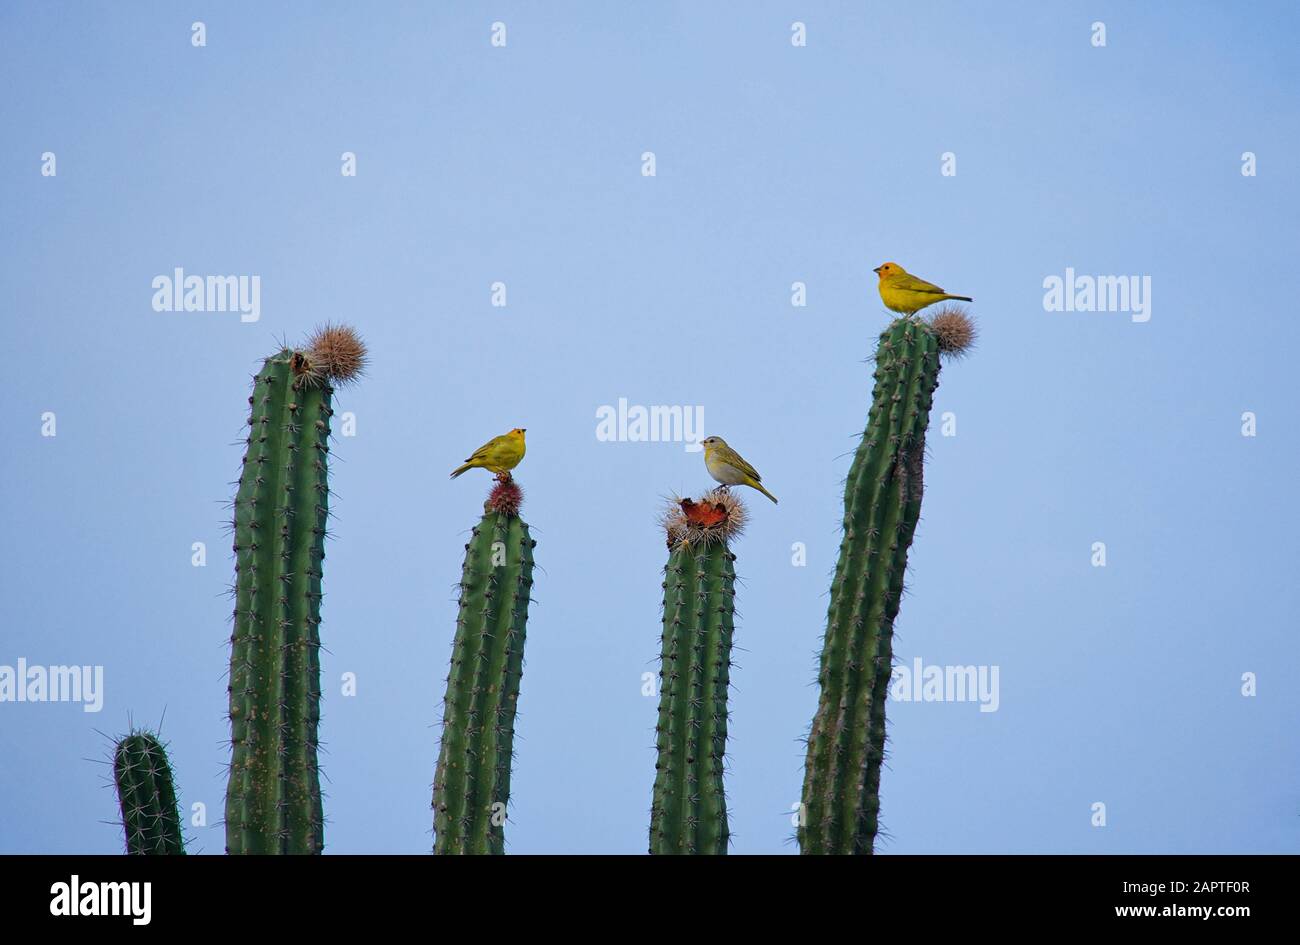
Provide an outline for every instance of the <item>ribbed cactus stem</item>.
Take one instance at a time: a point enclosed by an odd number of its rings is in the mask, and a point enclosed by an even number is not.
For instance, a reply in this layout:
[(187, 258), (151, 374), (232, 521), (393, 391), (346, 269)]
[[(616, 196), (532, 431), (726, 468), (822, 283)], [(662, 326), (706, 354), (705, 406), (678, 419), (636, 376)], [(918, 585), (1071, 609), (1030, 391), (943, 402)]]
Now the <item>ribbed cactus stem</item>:
[(880, 769), (885, 741), (885, 703), (892, 670), (892, 632), (902, 593), (908, 552), (919, 516), (923, 489), (922, 465), (932, 397), (938, 385), (940, 347), (932, 328), (919, 320), (900, 318), (882, 333), (876, 359), (874, 395), (866, 429), (854, 458), (846, 485), (842, 544), (833, 582), (819, 675), (820, 699), (809, 737), (798, 836), (802, 852), (817, 854), (871, 854), (878, 827)]
[(323, 850), (323, 818), (317, 757), (320, 704), (319, 633), (322, 571), (329, 493), (327, 482), (332, 389), (324, 377), (310, 373), (303, 354), (287, 349), (267, 359), (254, 381), (247, 446), (235, 504), (236, 602), (229, 677), (229, 703), (232, 749), (226, 804), (226, 852), (233, 854), (314, 854)]
[(145, 855), (177, 855), (185, 853), (172, 771), (164, 748), (155, 735), (145, 732), (134, 732), (116, 741), (114, 752), (114, 779), (118, 796), (127, 853)]
[(734, 626), (734, 556), (725, 542), (678, 542), (671, 547), (664, 583), (659, 715), (656, 727), (657, 759), (652, 801), (649, 853), (656, 854), (726, 855), (729, 833), (723, 777), (728, 717), (728, 694)]
[[(442, 737), (433, 790), (435, 854), (500, 854), (504, 852), (504, 828), (509, 800), (515, 718), (523, 667), (527, 614), (533, 580), (533, 542), (527, 524), (516, 514), (494, 508), (486, 512), (467, 543), (461, 582), (457, 625), (444, 702)], [(517, 509), (517, 496), (512, 493), (513, 508)]]

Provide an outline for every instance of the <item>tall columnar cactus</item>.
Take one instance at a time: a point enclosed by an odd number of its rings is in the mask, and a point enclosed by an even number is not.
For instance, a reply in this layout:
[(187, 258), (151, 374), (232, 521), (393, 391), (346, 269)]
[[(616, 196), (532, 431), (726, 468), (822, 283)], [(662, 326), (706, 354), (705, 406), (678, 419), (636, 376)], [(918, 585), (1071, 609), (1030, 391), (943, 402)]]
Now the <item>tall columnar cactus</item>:
[(364, 347), (350, 328), (328, 327), (317, 333), (302, 350), (285, 349), (267, 359), (254, 379), (246, 451), (234, 506), (235, 602), (228, 689), (232, 748), (225, 812), (227, 853), (237, 854), (319, 853), (323, 846), (323, 818), (317, 757), (320, 698), (319, 635), (322, 569), (328, 510), (328, 457), (333, 383), (346, 382), (361, 373), (365, 358)]
[(820, 700), (809, 734), (798, 839), (803, 854), (871, 854), (878, 825), (878, 792), (885, 737), (885, 701), (892, 671), (892, 632), (903, 589), (907, 556), (921, 509), (925, 437), (933, 395), (938, 385), (941, 353), (961, 353), (973, 339), (971, 323), (958, 308), (946, 308), (930, 324), (915, 318), (898, 318), (881, 334), (876, 359), (874, 394), (866, 428), (849, 471), (844, 500), (843, 537), (833, 583), (819, 674)]
[(128, 854), (155, 855), (179, 855), (185, 853), (172, 772), (164, 747), (153, 733), (133, 732), (118, 740), (114, 746), (113, 769)]
[(504, 854), (504, 827), (509, 799), (515, 718), (522, 674), (528, 608), (533, 580), (533, 550), (536, 544), (518, 513), (522, 498), (519, 487), (507, 474), (499, 480), (485, 505), (485, 512), (465, 547), (456, 630), (444, 701), (442, 737), (433, 790), (435, 854)]
[(732, 641), (734, 632), (735, 558), (728, 544), (743, 529), (745, 510), (740, 500), (724, 489), (706, 494), (698, 504), (687, 498), (671, 506), (664, 520), (668, 536), (669, 558), (664, 574), (659, 714), (656, 729), (657, 756), (649, 836), (650, 854), (726, 855), (730, 833), (727, 816), (724, 779)]

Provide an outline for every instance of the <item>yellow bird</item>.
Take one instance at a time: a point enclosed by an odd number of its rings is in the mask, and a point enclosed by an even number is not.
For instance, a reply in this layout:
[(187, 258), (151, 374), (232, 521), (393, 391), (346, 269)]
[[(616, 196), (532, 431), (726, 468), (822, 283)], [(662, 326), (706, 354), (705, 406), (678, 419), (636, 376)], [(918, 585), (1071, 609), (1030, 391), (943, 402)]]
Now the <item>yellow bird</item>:
[(896, 263), (887, 262), (872, 270), (879, 275), (878, 291), (886, 307), (894, 311), (910, 315), (936, 302), (947, 300), (974, 301), (970, 297), (948, 294), (942, 288), (913, 276)]
[(761, 483), (761, 475), (720, 437), (711, 436), (702, 441), (706, 467), (712, 478), (726, 486), (743, 484), (758, 490), (774, 502), (779, 501)]
[(516, 428), (503, 435), (497, 436), (473, 452), (465, 462), (451, 473), (451, 478), (455, 478), (472, 468), (485, 468), (501, 477), (517, 466), (524, 456), (526, 449), (524, 428)]

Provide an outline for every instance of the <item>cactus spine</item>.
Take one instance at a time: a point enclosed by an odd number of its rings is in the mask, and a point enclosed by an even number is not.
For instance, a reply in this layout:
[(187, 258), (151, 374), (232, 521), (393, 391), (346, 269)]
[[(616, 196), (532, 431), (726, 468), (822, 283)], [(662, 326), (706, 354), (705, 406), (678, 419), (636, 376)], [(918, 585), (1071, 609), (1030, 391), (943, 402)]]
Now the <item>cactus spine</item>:
[(233, 743), (226, 802), (226, 846), (230, 854), (320, 853), (324, 840), (317, 752), (320, 711), (319, 636), (322, 567), (328, 507), (327, 463), (332, 389), (303, 353), (286, 349), (267, 359), (255, 378), (246, 451), (234, 509), (236, 569), (235, 606), (228, 690)]
[(739, 499), (719, 489), (695, 503), (688, 499), (665, 517), (670, 553), (664, 576), (659, 710), (656, 728), (657, 759), (651, 811), (648, 851), (652, 854), (726, 855), (730, 836), (724, 785), (724, 757), (726, 748), (731, 658), (734, 629), (735, 559), (727, 541), (739, 533), (745, 512)]
[(433, 790), (435, 854), (504, 854), (504, 825), (509, 797), (515, 718), (522, 674), (527, 615), (533, 578), (533, 541), (526, 523), (518, 516), (519, 492), (513, 481), (506, 477), (494, 490), (483, 517), (467, 542), (461, 582), (456, 632), (444, 700), (443, 731)]
[(185, 853), (172, 772), (165, 750), (155, 735), (147, 732), (133, 732), (116, 741), (114, 752), (114, 777), (125, 835), (127, 854), (154, 855), (179, 855)]
[(808, 740), (799, 841), (803, 854), (871, 854), (878, 825), (880, 768), (885, 739), (885, 700), (892, 670), (892, 631), (901, 596), (908, 553), (921, 508), (923, 454), (932, 396), (938, 385), (942, 337), (923, 321), (901, 317), (881, 334), (876, 360), (874, 393), (867, 426), (854, 458), (846, 485), (842, 544), (833, 582), (819, 673), (820, 699)]

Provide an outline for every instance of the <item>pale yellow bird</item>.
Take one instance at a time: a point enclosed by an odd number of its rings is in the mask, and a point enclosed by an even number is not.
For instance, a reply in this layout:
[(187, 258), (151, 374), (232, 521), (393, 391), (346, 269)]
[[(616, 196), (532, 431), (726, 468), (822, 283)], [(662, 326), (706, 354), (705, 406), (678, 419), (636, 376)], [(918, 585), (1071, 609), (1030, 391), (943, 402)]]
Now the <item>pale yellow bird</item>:
[(878, 291), (886, 307), (894, 311), (910, 315), (936, 302), (947, 300), (974, 301), (970, 297), (948, 294), (940, 287), (913, 276), (896, 263), (886, 262), (873, 270), (879, 276)]
[(472, 453), (465, 462), (451, 473), (451, 478), (455, 478), (472, 468), (485, 468), (501, 477), (517, 466), (524, 456), (526, 449), (524, 428), (516, 428), (503, 435), (495, 437)]
[(702, 441), (706, 467), (712, 478), (726, 486), (743, 484), (752, 487), (766, 496), (775, 503), (779, 501), (761, 483), (761, 475), (720, 437), (710, 436)]

